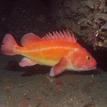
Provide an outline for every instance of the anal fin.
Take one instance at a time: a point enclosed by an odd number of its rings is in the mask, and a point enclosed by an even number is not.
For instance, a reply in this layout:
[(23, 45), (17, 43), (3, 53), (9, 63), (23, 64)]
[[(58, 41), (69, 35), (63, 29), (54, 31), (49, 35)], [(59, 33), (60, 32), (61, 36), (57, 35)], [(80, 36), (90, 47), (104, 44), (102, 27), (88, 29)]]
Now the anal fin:
[(36, 64), (36, 63), (29, 59), (25, 57), (19, 62), (19, 66), (24, 67), (28, 66), (32, 66)]

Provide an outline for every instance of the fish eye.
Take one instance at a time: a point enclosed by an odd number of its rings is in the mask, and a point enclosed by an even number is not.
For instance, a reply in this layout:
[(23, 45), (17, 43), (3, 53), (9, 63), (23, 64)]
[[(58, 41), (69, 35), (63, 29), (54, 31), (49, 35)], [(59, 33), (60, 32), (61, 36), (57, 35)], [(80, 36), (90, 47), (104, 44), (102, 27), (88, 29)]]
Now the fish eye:
[(89, 60), (90, 60), (90, 56), (86, 56), (86, 59)]

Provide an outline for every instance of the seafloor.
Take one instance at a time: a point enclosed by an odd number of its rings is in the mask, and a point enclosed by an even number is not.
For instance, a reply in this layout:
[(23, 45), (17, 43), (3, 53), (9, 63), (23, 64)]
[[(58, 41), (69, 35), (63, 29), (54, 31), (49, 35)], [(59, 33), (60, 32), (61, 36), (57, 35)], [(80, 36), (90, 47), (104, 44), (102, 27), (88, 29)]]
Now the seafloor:
[[(18, 67), (16, 60), (21, 58), (15, 57), (11, 57), (1, 56), (0, 59), (0, 86), (0, 107), (107, 107), (107, 72), (104, 72), (98, 69), (97, 70), (92, 72), (93, 73), (78, 73), (68, 72), (63, 74), (58, 77), (54, 78), (53, 79), (48, 77), (48, 74), (49, 68), (48, 68), (44, 66), (40, 66), (36, 65), (35, 67), (27, 68), (23, 68), (23, 69)], [(29, 73), (32, 72), (31, 74)]]

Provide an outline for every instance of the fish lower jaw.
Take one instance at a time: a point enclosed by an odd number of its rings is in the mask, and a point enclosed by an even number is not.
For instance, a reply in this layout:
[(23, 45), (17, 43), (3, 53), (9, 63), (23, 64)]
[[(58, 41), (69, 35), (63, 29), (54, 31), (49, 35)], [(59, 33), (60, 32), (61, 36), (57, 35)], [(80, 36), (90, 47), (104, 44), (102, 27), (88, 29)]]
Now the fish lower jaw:
[(82, 71), (86, 71), (95, 70), (96, 68), (97, 67), (92, 67), (86, 68), (88, 67), (84, 68), (77, 68), (72, 65), (68, 66), (67, 65), (67, 70), (71, 70), (81, 72)]
[(92, 67), (88, 68), (78, 68), (74, 70), (80, 72), (85, 71), (89, 71), (97, 69), (95, 68), (97, 67), (90, 68)]

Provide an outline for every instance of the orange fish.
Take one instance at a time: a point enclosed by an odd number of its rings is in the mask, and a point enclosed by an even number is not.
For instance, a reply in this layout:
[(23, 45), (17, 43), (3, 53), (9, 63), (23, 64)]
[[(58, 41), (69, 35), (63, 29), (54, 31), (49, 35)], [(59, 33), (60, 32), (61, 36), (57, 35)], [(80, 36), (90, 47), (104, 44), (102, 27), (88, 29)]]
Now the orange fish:
[(32, 33), (28, 33), (23, 36), (21, 40), (21, 46), (18, 45), (15, 40), (11, 34), (6, 34), (4, 38), (2, 43), (1, 50), (5, 55), (21, 55), (25, 57), (19, 62), (19, 65), (22, 67), (28, 66), (32, 66), (36, 64), (52, 66), (51, 70), (49, 75), (53, 77), (54, 76), (56, 76), (60, 74), (67, 69), (67, 70), (82, 71), (92, 70), (96, 68), (96, 60), (91, 56), (89, 52), (78, 43), (73, 34), (72, 34), (68, 31), (54, 31), (56, 32), (45, 34), (47, 35), (42, 38)]

